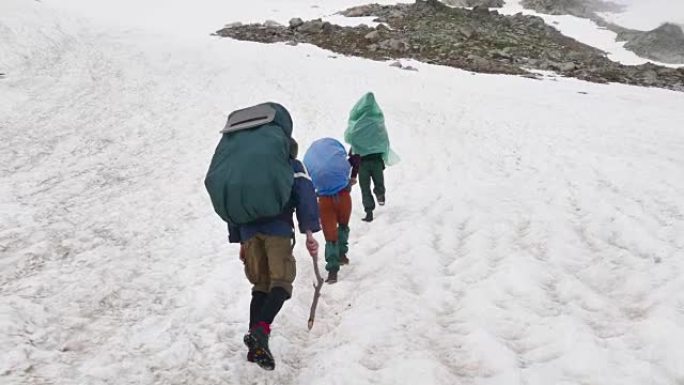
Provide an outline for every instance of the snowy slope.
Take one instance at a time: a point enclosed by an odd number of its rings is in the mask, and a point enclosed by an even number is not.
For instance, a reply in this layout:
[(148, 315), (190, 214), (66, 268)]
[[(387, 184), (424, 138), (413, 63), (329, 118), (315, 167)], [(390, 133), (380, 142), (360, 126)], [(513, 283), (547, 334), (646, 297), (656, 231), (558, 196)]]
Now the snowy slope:
[[(337, 0), (315, 9), (305, 1), (257, 1), (233, 5), (203, 0), (186, 9), (179, 0), (160, 11), (157, 2), (112, 2), (3, 0), (0, 4), (0, 71), (8, 75), (0, 83), (0, 383), (15, 384), (630, 384), (673, 384), (684, 381), (684, 177), (684, 94), (664, 90), (587, 83), (569, 79), (545, 80), (478, 74), (411, 62), (420, 72), (402, 71), (383, 63), (344, 57), (309, 46), (263, 45), (208, 37), (217, 25), (238, 20), (325, 16), (354, 2)], [(301, 148), (323, 135), (341, 138), (349, 108), (366, 90), (374, 91), (387, 116), (393, 143), (403, 162), (387, 170), (388, 202), (371, 225), (361, 222), (360, 192), (354, 191), (350, 265), (342, 270), (338, 284), (324, 287), (314, 330), (306, 330), (313, 272), (301, 241), (296, 248), (298, 275), (293, 296), (275, 322), (271, 346), (279, 367), (269, 374), (246, 362), (241, 338), (246, 328), (249, 290), (235, 246), (226, 244), (225, 228), (213, 212), (201, 182), (228, 111), (266, 100), (280, 101), (291, 110)]]

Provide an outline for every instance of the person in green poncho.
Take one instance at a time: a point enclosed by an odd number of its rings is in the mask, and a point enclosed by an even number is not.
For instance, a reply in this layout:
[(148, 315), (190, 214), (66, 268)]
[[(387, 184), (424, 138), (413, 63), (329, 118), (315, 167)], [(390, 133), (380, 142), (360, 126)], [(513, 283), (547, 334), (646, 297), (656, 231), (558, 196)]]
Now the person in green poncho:
[(375, 198), (380, 206), (385, 204), (386, 189), (384, 181), (384, 172), (385, 166), (396, 162), (398, 158), (391, 150), (383, 113), (376, 101), (372, 92), (368, 92), (361, 98), (351, 110), (347, 129), (344, 135), (345, 141), (351, 145), (350, 155), (360, 157), (359, 183), (362, 194), (362, 201), (366, 215), (362, 220), (369, 222), (373, 220), (373, 211), (375, 207)]

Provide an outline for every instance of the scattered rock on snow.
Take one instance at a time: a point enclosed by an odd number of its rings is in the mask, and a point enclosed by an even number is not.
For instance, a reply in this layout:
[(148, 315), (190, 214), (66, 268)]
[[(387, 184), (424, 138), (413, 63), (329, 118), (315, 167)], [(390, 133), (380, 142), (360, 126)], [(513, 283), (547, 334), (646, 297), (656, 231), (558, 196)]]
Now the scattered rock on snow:
[(303, 20), (300, 18), (292, 18), (289, 22), (289, 24), (290, 28), (295, 29), (304, 24)]

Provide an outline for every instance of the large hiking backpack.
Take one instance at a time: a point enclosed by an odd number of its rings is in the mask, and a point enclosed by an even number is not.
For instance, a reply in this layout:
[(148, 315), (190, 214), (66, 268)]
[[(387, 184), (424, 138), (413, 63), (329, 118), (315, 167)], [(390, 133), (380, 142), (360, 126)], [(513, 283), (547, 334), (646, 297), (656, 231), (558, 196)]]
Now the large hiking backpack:
[(280, 215), (289, 206), (294, 178), (293, 170), (290, 161), (290, 143), (292, 131), (292, 122), (289, 112), (278, 103), (266, 103), (233, 112), (229, 115), (225, 128), (221, 131), (223, 135), (216, 149), (204, 182), (216, 213), (229, 224), (240, 225)]
[(331, 138), (324, 138), (313, 142), (307, 151), (303, 160), (318, 195), (324, 196), (336, 194), (343, 189), (349, 184), (351, 166), (347, 159), (347, 155), (344, 146), (338, 141)]

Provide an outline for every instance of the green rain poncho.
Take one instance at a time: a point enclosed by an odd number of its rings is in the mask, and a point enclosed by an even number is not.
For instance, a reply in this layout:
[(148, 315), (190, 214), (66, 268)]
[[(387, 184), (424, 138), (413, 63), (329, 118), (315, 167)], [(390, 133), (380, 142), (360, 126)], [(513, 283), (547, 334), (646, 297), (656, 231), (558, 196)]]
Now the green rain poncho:
[(398, 162), (399, 158), (390, 148), (390, 144), (383, 113), (376, 101), (372, 92), (368, 92), (358, 101), (352, 109), (349, 116), (348, 126), (344, 134), (345, 141), (351, 145), (353, 153), (363, 156), (377, 153), (381, 153), (385, 164), (389, 166)]

